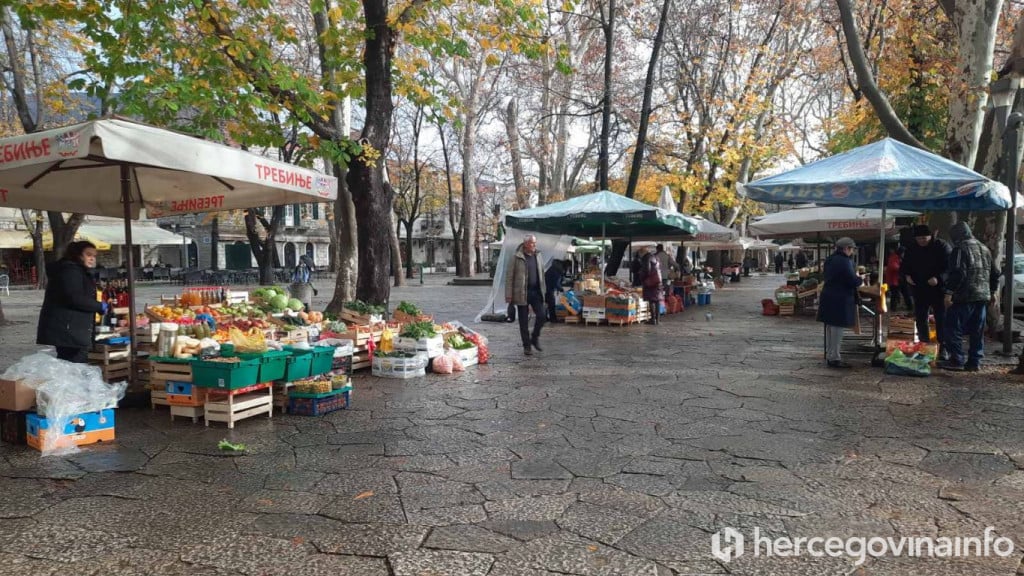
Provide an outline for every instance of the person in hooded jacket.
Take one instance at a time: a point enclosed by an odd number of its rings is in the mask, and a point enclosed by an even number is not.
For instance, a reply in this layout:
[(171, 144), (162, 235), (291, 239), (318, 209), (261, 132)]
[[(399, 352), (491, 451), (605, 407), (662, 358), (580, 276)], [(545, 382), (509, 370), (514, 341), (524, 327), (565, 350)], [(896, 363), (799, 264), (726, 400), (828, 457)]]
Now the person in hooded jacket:
[(918, 337), (923, 342), (931, 342), (928, 320), (930, 311), (935, 319), (937, 341), (942, 347), (940, 354), (944, 357), (946, 353), (944, 346), (944, 333), (946, 322), (946, 310), (943, 301), (950, 251), (950, 246), (941, 239), (934, 237), (927, 225), (915, 225), (913, 231), (914, 241), (907, 246), (901, 265), (902, 279), (911, 287)]
[(836, 252), (825, 261), (823, 279), (824, 285), (821, 292), (819, 301), (818, 320), (825, 324), (825, 342), (827, 366), (831, 368), (851, 368), (850, 364), (842, 361), (840, 353), (844, 329), (855, 325), (857, 311), (856, 290), (864, 281), (856, 274), (852, 257), (856, 244), (851, 238), (845, 237), (836, 241)]
[(37, 344), (55, 346), (58, 359), (79, 363), (87, 363), (88, 352), (94, 340), (95, 314), (106, 312), (108, 304), (97, 300), (96, 285), (89, 270), (96, 267), (96, 246), (86, 240), (69, 243), (61, 260), (50, 263), (47, 267), (48, 281), (40, 314), (37, 335)]
[[(978, 371), (983, 357), (984, 330), (986, 322), (987, 307), (996, 297), (1000, 273), (993, 263), (991, 253), (984, 243), (974, 238), (967, 222), (959, 222), (949, 231), (953, 245), (949, 259), (948, 272), (945, 288), (944, 306), (948, 309), (945, 346), (950, 358), (939, 366), (948, 370)], [(963, 347), (964, 336), (969, 337), (969, 347), (965, 362)]]

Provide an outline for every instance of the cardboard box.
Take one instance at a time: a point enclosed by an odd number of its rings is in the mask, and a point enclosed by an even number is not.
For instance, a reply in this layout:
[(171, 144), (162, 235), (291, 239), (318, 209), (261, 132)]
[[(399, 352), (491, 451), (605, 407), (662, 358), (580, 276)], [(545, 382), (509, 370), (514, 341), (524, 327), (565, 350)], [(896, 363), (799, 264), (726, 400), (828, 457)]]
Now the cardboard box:
[[(71, 446), (80, 446), (103, 442), (113, 441), (115, 436), (114, 409), (105, 409), (100, 411), (83, 413), (71, 418), (65, 426), (63, 432), (54, 442), (54, 448), (65, 448)], [(47, 435), (51, 433), (49, 421), (45, 418), (41, 417), (34, 413), (28, 413), (26, 417), (27, 434), (26, 439), (28, 445), (37, 450), (42, 450), (45, 444)]]
[(35, 390), (18, 381), (0, 379), (0, 409), (15, 411), (26, 411), (31, 409), (35, 406), (36, 400)]

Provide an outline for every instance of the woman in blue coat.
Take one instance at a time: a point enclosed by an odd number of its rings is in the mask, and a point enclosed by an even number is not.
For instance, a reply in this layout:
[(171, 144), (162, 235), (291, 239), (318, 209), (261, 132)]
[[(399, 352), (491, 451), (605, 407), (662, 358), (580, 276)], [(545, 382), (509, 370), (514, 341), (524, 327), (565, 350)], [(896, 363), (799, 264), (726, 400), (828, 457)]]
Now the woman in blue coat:
[(824, 262), (824, 285), (820, 295), (818, 319), (826, 325), (825, 338), (827, 366), (831, 368), (850, 368), (851, 365), (841, 360), (840, 353), (844, 328), (855, 326), (857, 310), (856, 290), (864, 281), (856, 274), (852, 257), (856, 244), (851, 238), (845, 237), (836, 241), (836, 252)]

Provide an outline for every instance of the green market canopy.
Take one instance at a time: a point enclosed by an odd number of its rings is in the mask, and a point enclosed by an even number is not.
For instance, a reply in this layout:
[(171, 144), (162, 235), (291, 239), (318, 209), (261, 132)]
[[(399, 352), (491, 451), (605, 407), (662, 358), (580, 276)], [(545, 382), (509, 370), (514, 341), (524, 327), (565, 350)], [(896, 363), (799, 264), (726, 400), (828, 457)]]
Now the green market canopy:
[(699, 227), (692, 219), (677, 213), (671, 213), (659, 208), (607, 191), (602, 191), (556, 203), (508, 213), (505, 218), (506, 225), (513, 228), (550, 234), (563, 234), (583, 237), (649, 239), (684, 239), (697, 233)]

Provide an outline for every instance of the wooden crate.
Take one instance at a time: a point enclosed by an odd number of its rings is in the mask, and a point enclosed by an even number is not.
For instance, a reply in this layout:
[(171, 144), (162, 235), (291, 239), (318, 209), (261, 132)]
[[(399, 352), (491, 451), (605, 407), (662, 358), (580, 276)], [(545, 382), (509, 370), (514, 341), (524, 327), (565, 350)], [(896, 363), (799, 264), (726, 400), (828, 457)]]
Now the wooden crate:
[(236, 422), (251, 417), (266, 414), (268, 418), (272, 418), (273, 410), (273, 388), (269, 385), (261, 389), (241, 394), (228, 394), (225, 399), (208, 400), (205, 405), (204, 416), (208, 427), (211, 421), (227, 423), (229, 429), (233, 429)]
[(392, 319), (400, 323), (406, 324), (416, 322), (433, 322), (433, 316), (424, 314), (420, 314), (415, 316), (410, 315), (400, 310), (396, 309), (392, 315)]
[(343, 309), (339, 314), (339, 319), (349, 324), (366, 325), (371, 324), (371, 319), (369, 314), (361, 314), (347, 309)]
[(779, 305), (779, 316), (790, 316), (794, 315), (795, 311), (795, 306), (791, 304), (787, 305)]
[(170, 404), (167, 400), (167, 394), (164, 389), (156, 390), (151, 388), (150, 392), (151, 404), (152, 409), (155, 410), (157, 406), (170, 406)]
[(192, 369), (191, 364), (184, 364), (152, 361), (150, 377), (154, 384), (158, 381), (166, 382), (168, 380), (173, 380), (183, 382), (192, 382)]

